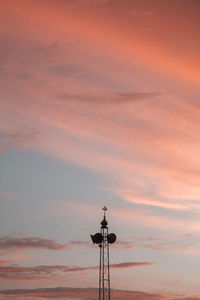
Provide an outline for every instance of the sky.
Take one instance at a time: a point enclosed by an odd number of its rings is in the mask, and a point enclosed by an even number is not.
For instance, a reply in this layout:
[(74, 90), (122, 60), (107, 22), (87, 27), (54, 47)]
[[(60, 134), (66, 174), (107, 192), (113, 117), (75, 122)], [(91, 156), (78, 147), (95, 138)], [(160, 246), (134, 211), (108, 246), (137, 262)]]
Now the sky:
[(200, 267), (199, 263), (200, 249), (200, 104), (199, 96), (200, 92), (200, 0), (194, 0), (25, 0), (9, 0), (0, 2), (0, 208), (0, 300), (38, 300), (42, 299), (97, 300), (99, 249), (90, 241), (90, 235), (99, 231), (103, 213), (102, 209), (106, 204), (109, 230), (117, 235), (117, 242), (110, 247), (110, 252), (112, 299), (135, 300), (200, 300)]

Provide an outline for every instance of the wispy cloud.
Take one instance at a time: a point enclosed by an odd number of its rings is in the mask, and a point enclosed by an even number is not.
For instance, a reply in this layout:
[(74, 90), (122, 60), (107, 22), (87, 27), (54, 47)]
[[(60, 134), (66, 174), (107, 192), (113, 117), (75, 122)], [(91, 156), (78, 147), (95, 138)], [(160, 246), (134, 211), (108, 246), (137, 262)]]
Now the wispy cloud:
[[(166, 250), (175, 252), (196, 254), (200, 253), (200, 249), (199, 240), (200, 239), (199, 234), (191, 234), (185, 233), (187, 234), (171, 235), (165, 235), (165, 237), (140, 236), (136, 236), (125, 240), (118, 240), (112, 245), (112, 249), (121, 250), (121, 249), (126, 250), (131, 250), (135, 248), (146, 248), (158, 251)], [(69, 241), (67, 244), (70, 249), (77, 246), (82, 246), (88, 249), (92, 249), (90, 241), (73, 240), (75, 241)]]
[(82, 68), (75, 65), (71, 65), (69, 64), (67, 65), (55, 65), (48, 68), (48, 72), (49, 71), (53, 73), (58, 76), (62, 77), (66, 78), (64, 77), (78, 78), (82, 78), (86, 76), (88, 77), (90, 74), (87, 69)]
[[(0, 278), (7, 280), (9, 279), (12, 280), (38, 280), (44, 278), (48, 279), (52, 279), (58, 276), (62, 276), (68, 273), (81, 272), (85, 272), (94, 270), (98, 269), (98, 266), (84, 267), (74, 267), (58, 265), (54, 265), (50, 266), (36, 266), (30, 267), (8, 266), (0, 266)], [(123, 269), (135, 267), (148, 266), (150, 266), (154, 263), (148, 262), (121, 262), (123, 263), (115, 264), (111, 264), (110, 267), (114, 269)]]
[(29, 145), (30, 146), (33, 142), (38, 141), (39, 137), (40, 137), (40, 133), (38, 130), (31, 128), (22, 128), (18, 130), (15, 129), (15, 130), (6, 129), (8, 130), (1, 130), (0, 128), (0, 153), (2, 153), (8, 149), (6, 148), (12, 147), (23, 148)]
[(70, 101), (76, 103), (81, 102), (79, 103), (84, 102), (92, 104), (98, 104), (121, 103), (125, 103), (137, 101), (142, 101), (150, 99), (154, 99), (160, 97), (166, 93), (164, 92), (148, 92), (150, 93), (144, 92), (101, 92), (103, 93), (85, 94), (62, 94), (58, 96), (58, 98), (63, 100)]
[[(70, 250), (74, 248), (75, 247), (80, 247), (80, 246), (84, 247), (88, 249), (93, 249), (91, 242), (86, 240), (71, 240), (65, 243), (60, 243), (52, 239), (43, 238), (34, 236), (30, 237), (24, 236), (9, 235), (7, 236), (0, 237), (0, 252), (8, 252), (20, 250), (37, 249), (44, 249), (52, 251), (59, 251)], [(134, 245), (132, 241), (128, 241), (118, 240), (117, 241), (113, 246), (114, 249), (133, 249)]]
[(133, 241), (129, 241), (123, 240), (119, 241), (121, 240), (117, 240), (115, 244), (112, 245), (113, 248), (128, 249), (129, 249), (129, 250), (134, 248), (135, 245), (134, 245)]
[[(98, 290), (95, 288), (79, 288), (57, 287), (52, 288), (48, 288), (26, 289), (12, 289), (4, 290), (0, 291), (0, 295), (10, 297), (14, 296), (14, 299), (21, 299), (21, 297), (26, 298), (30, 298), (34, 297), (35, 299), (40, 298), (44, 298), (46, 299), (51, 298), (58, 299), (56, 298), (62, 299), (66, 299), (66, 297), (70, 297), (70, 299), (87, 300), (93, 300), (97, 298), (98, 294)], [(196, 297), (188, 297), (177, 295), (171, 294), (163, 294), (149, 293), (140, 291), (122, 290), (113, 290), (111, 291), (113, 299), (119, 300), (123, 299), (125, 300), (129, 300), (133, 299), (138, 300), (199, 300), (200, 298)]]
[[(148, 236), (144, 237), (140, 236), (136, 236), (128, 240), (123, 241), (119, 241), (119, 246), (122, 242), (124, 249), (139, 248), (146, 248), (154, 250), (159, 250), (157, 251), (166, 250), (180, 253), (187, 253), (196, 254), (200, 253), (199, 236), (199, 234), (195, 235), (193, 232), (193, 234), (189, 234), (169, 235), (165, 235), (165, 237), (155, 237)], [(115, 245), (112, 246), (115, 247)]]
[(6, 260), (0, 260), (0, 265), (4, 265), (8, 263), (8, 261)]
[(119, 267), (119, 269), (135, 267), (140, 266), (149, 266), (155, 264), (151, 262), (122, 262), (124, 263), (115, 264), (111, 264), (110, 267), (115, 269), (116, 268), (118, 269)]
[(50, 239), (35, 237), (19, 237), (9, 236), (5, 236), (0, 238), (0, 251), (2, 251), (9, 250), (9, 251), (13, 250), (32, 249), (41, 249), (58, 250), (62, 250), (66, 249), (70, 247), (70, 245), (57, 243), (56, 241)]
[[(190, 73), (190, 80), (193, 81), (191, 74), (180, 62), (176, 63), (176, 57), (172, 60), (169, 68), (168, 60), (159, 58), (159, 51), (155, 52), (151, 43), (148, 48), (139, 43), (134, 44), (135, 34), (130, 34), (132, 43), (121, 33), (124, 43), (110, 26), (105, 27), (110, 33), (111, 39), (103, 35), (97, 20), (83, 17), (85, 12), (79, 11), (83, 18), (77, 18), (76, 11), (71, 12), (70, 17), (66, 18), (59, 6), (58, 11), (53, 9), (53, 4), (47, 11), (45, 5), (41, 4), (40, 9), (52, 19), (58, 20), (51, 37), (46, 35), (47, 28), (51, 26), (51, 22), (47, 22), (44, 28), (42, 19), (35, 24), (34, 12), (37, 15), (37, 5), (31, 2), (34, 13), (29, 21), (33, 22), (35, 30), (32, 34), (30, 45), (25, 42), (28, 35), (27, 31), (23, 32), (23, 37), (20, 41), (22, 48), (28, 49), (27, 56), (18, 49), (17, 59), (13, 56), (6, 69), (11, 77), (13, 73), (13, 65), (20, 69), (24, 66), (29, 67), (31, 61), (31, 70), (37, 74), (28, 85), (21, 86), (21, 82), (15, 81), (15, 87), (11, 89), (10, 80), (5, 81), (6, 89), (2, 90), (2, 99), (7, 98), (2, 104), (2, 109), (7, 117), (3, 119), (4, 128), (8, 129), (9, 123), (18, 124), (17, 134), (24, 128), (40, 127), (39, 132), (43, 132), (43, 138), (37, 143), (31, 144), (32, 149), (48, 154), (100, 173), (108, 179), (108, 184), (115, 185), (112, 192), (123, 200), (139, 205), (170, 210), (196, 211), (200, 209), (199, 198), (199, 157), (190, 153), (198, 153), (199, 141), (199, 131), (198, 108), (192, 99), (189, 104), (187, 95), (171, 95), (167, 92), (170, 88), (158, 88), (160, 72), (145, 89), (143, 80), (138, 80), (135, 71), (137, 59), (142, 64), (143, 58), (147, 59), (152, 69), (161, 67), (164, 77), (168, 82), (168, 75), (177, 77), (177, 72), (184, 84)], [(79, 42), (78, 47), (70, 46), (64, 41), (61, 48), (56, 40), (58, 33), (67, 28), (74, 28), (73, 32), (67, 31), (67, 36), (78, 36)], [(11, 133), (2, 144), (2, 151), (11, 144), (17, 147), (20, 136), (16, 137)], [(94, 47), (94, 40), (97, 35), (101, 46), (107, 47), (109, 52), (105, 55), (99, 52), (98, 46)], [(103, 82), (99, 80), (85, 82), (83, 77), (94, 74), (107, 79)], [(148, 82), (155, 74), (144, 74), (144, 81)], [(41, 45), (47, 45), (47, 58), (45, 58), (45, 52)], [(17, 34), (22, 32), (20, 23), (16, 28)], [(92, 43), (87, 48), (84, 42), (85, 38)], [(195, 81), (199, 80), (198, 71), (194, 71)], [(78, 83), (73, 79), (77, 76), (84, 80)], [(20, 21), (21, 10), (15, 11)], [(12, 52), (13, 44), (8, 43), (8, 47)], [(125, 69), (121, 72), (121, 61)], [(24, 11), (30, 11), (25, 4)], [(91, 103), (102, 104), (97, 107)], [(5, 11), (11, 9), (5, 5)], [(93, 54), (95, 59), (91, 59), (90, 54)], [(168, 71), (167, 75), (164, 71), (166, 67)], [(23, 14), (24, 19), (29, 14)], [(41, 21), (43, 26), (38, 26)], [(149, 99), (157, 101), (145, 101)], [(108, 107), (108, 103), (113, 104)]]
[[(9, 147), (27, 149), (41, 153), (98, 173), (103, 177), (113, 200), (113, 217), (123, 221), (123, 226), (130, 225), (154, 231), (200, 231), (199, 219), (200, 205), (199, 175), (200, 171), (199, 144), (199, 81), (199, 18), (197, 6), (184, 1), (182, 10), (175, 0), (171, 5), (160, 4), (136, 1), (101, 0), (75, 1), (31, 1), (19, 0), (19, 6), (3, 0), (0, 8), (1, 24), (0, 32), (2, 65), (1, 80), (0, 113), (1, 125), (0, 152), (5, 152)], [(1, 239), (1, 252), (32, 249), (56, 251), (70, 249), (79, 245), (88, 246), (87, 241), (73, 241), (61, 243), (48, 239), (30, 237), (16, 240)], [(137, 241), (126, 242), (120, 241), (116, 247), (132, 248), (138, 246), (154, 249), (166, 249), (167, 245), (162, 241)], [(191, 277), (187, 279), (192, 290), (195, 284)], [(121, 212), (114, 210), (121, 200)], [(29, 277), (35, 276), (31, 270), (25, 269)], [(176, 90), (172, 95), (161, 91)], [(185, 287), (184, 278), (178, 289)], [(63, 270), (52, 269), (52, 274)], [(60, 205), (55, 199), (55, 209)], [(136, 299), (140, 295), (128, 296)], [(39, 202), (36, 212), (41, 207)], [(19, 205), (25, 202), (18, 200)], [(80, 217), (84, 218), (81, 210)], [(122, 292), (121, 299), (125, 299)], [(25, 211), (19, 207), (20, 212)], [(187, 248), (187, 243), (182, 246)]]

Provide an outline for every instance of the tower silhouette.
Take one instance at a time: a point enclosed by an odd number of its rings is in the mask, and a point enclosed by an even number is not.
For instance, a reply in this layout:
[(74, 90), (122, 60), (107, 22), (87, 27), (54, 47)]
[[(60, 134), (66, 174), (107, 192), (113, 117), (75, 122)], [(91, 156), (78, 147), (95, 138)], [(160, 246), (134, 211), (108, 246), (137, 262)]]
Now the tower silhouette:
[(106, 212), (107, 210), (106, 205), (103, 209), (104, 213), (103, 219), (101, 223), (100, 233), (96, 233), (95, 235), (91, 235), (92, 242), (99, 245), (100, 250), (99, 271), (99, 300), (110, 300), (110, 273), (109, 252), (109, 244), (115, 243), (116, 239), (116, 235), (113, 233), (109, 233), (108, 227), (108, 223), (106, 219)]

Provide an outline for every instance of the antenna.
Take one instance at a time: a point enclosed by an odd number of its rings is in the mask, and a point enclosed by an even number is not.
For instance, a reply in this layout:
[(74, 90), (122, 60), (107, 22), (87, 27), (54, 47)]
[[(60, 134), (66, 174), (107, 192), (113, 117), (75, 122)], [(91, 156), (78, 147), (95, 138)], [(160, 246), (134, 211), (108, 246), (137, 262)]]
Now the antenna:
[(109, 234), (108, 227), (108, 223), (106, 219), (106, 216), (107, 208), (105, 205), (103, 209), (104, 213), (103, 219), (101, 223), (100, 233), (96, 233), (95, 235), (91, 235), (92, 242), (99, 245), (100, 251), (99, 272), (99, 300), (110, 300), (110, 274), (109, 255), (109, 244), (113, 244), (116, 240), (116, 236), (113, 232)]

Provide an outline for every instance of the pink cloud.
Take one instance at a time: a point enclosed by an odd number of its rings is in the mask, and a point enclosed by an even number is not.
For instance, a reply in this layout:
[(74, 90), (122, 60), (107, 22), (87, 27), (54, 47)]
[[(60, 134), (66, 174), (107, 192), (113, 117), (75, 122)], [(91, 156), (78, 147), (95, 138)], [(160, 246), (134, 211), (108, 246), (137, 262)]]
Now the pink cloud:
[[(9, 266), (0, 266), (0, 277), (5, 280), (30, 280), (49, 279), (53, 279), (59, 276), (63, 276), (66, 274), (72, 274), (76, 272), (86, 272), (99, 269), (98, 268), (98, 266), (86, 267), (72, 267), (60, 265), (54, 265), (50, 266), (34, 266), (29, 267)], [(121, 263), (116, 264), (112, 264), (109, 266), (113, 269), (123, 269), (135, 267), (146, 266), (150, 266), (154, 263), (148, 262), (123, 262)]]
[[(0, 291), (0, 294), (6, 297), (12, 297), (15, 299), (28, 298), (32, 297), (36, 298), (46, 298), (44, 299), (53, 298), (66, 299), (66, 297), (70, 297), (70, 299), (87, 300), (93, 300), (97, 298), (98, 294), (98, 290), (94, 288), (87, 288), (83, 289), (79, 288), (57, 287), (52, 288), (48, 288), (26, 289), (13, 289)], [(187, 297), (175, 295), (171, 294), (171, 295), (151, 293), (141, 291), (121, 290), (111, 290), (111, 294), (114, 299), (118, 300), (122, 299), (127, 300), (135, 299), (136, 300), (196, 300), (200, 299), (200, 298), (196, 297)]]
[[(122, 188), (112, 188), (115, 193), (127, 201), (145, 205), (162, 207), (167, 209), (184, 210), (195, 210), (199, 208), (198, 197), (198, 187), (195, 182), (197, 179), (195, 174), (192, 170), (185, 175), (185, 178), (180, 178), (182, 171), (182, 166), (175, 163), (175, 167), (172, 171), (170, 164), (170, 160), (176, 160), (176, 151), (169, 152), (166, 157), (155, 157), (158, 153), (163, 148), (162, 143), (152, 157), (152, 148), (147, 149), (141, 150), (141, 144), (132, 145), (132, 142), (123, 138), (127, 133), (136, 135), (142, 143), (147, 143), (147, 139), (152, 139), (151, 134), (147, 137), (147, 133), (134, 131), (135, 129), (131, 130), (123, 123), (119, 125), (116, 121), (108, 121), (102, 110), (102, 115), (98, 121), (92, 119), (92, 121), (87, 117), (76, 119), (74, 114), (79, 114), (79, 109), (72, 104), (62, 105), (55, 113), (55, 109), (49, 107), (48, 117), (46, 117), (43, 111), (43, 105), (38, 103), (41, 115), (36, 114), (46, 125), (51, 126), (51, 135), (56, 141), (52, 144), (46, 138), (38, 144), (37, 150), (54, 155), (92, 169), (102, 173), (109, 173), (117, 179)], [(152, 196), (148, 195), (148, 187), (151, 183), (149, 177), (152, 172), (156, 178), (163, 176), (163, 182), (158, 181), (155, 185), (158, 194)], [(127, 153), (126, 158), (114, 151), (112, 155), (108, 154), (116, 145), (122, 152)], [(98, 149), (100, 144), (105, 144), (105, 149), (102, 153)], [(132, 158), (130, 154), (131, 149), (134, 151), (138, 161)], [(134, 185), (131, 179), (134, 175), (133, 172), (137, 174), (137, 178)], [(70, 116), (67, 112), (67, 107), (73, 108)], [(100, 130), (97, 137), (92, 128)], [(76, 136), (75, 142), (70, 141), (71, 136)], [(188, 166), (188, 170), (193, 169), (193, 163)], [(194, 197), (194, 200), (186, 201), (189, 197)], [(110, 166), (109, 171), (105, 170), (107, 165)], [(32, 107), (31, 110), (33, 114), (36, 108)], [(146, 162), (145, 166), (142, 160), (145, 157)], [(64, 140), (65, 134), (70, 139)], [(66, 126), (67, 118), (70, 125)], [(81, 107), (87, 111), (88, 107)], [(191, 176), (195, 178), (191, 183)], [(54, 122), (51, 119), (54, 113)], [(95, 115), (95, 109), (91, 109)], [(123, 143), (118, 142), (121, 138)], [(146, 180), (142, 183), (144, 176)], [(66, 112), (65, 117), (62, 111)], [(171, 175), (171, 180), (167, 177)], [(177, 199), (180, 197), (185, 197), (182, 199)], [(102, 126), (101, 120), (105, 125)], [(56, 113), (58, 119), (55, 118)], [(67, 148), (67, 152), (63, 151)], [(47, 136), (50, 133), (46, 132)], [(117, 141), (117, 134), (119, 139)], [(108, 132), (107, 128), (110, 128)]]
[[(37, 250), (38, 249), (42, 250), (43, 249), (53, 251), (60, 251), (71, 250), (75, 247), (80, 247), (80, 246), (84, 247), (88, 249), (93, 249), (93, 246), (90, 241), (84, 240), (72, 240), (65, 243), (60, 243), (55, 241), (55, 240), (44, 238), (38, 237), (16, 236), (8, 235), (10, 236), (6, 236), (0, 237), (0, 252), (1, 252), (5, 255), (6, 253), (9, 254), (12, 252), (15, 252), (14, 258), (18, 259), (18, 255), (23, 257), (23, 255), (19, 253), (16, 253), (16, 251), (33, 249)], [(118, 240), (113, 246), (114, 248), (118, 249), (133, 249), (134, 246), (132, 242), (128, 241), (120, 241)]]
[(0, 260), (0, 265), (3, 265), (8, 263), (8, 261), (6, 260)]
[(10, 250), (8, 251), (14, 250), (33, 249), (40, 249), (59, 250), (64, 250), (69, 248), (71, 246), (64, 244), (60, 244), (52, 240), (44, 238), (34, 237), (23, 237), (9, 236), (5, 236), (0, 238), (0, 251)]
[(123, 240), (125, 241), (121, 240), (122, 241), (117, 240), (115, 244), (112, 245), (112, 248), (121, 249), (125, 249), (129, 250), (134, 248), (135, 245), (134, 244), (132, 241), (127, 241)]
[(112, 263), (111, 268), (115, 268), (113, 269), (117, 268), (122, 269), (120, 268), (124, 269), (122, 268), (128, 268), (140, 266), (145, 266), (152, 265), (155, 263), (147, 262), (127, 262), (118, 264), (113, 264)]
[[(119, 241), (119, 244), (123, 243), (122, 244), (123, 249), (131, 249), (131, 246), (135, 248), (146, 248), (158, 251), (165, 250), (169, 252), (179, 253), (180, 255), (185, 253), (192, 254), (199, 254), (200, 252), (199, 239), (199, 234), (193, 234), (195, 233), (191, 234), (180, 234), (176, 235), (172, 234), (171, 235), (165, 234), (165, 236), (163, 237), (140, 236), (135, 236), (126, 241)], [(113, 244), (112, 248), (116, 247)]]
[[(78, 7), (49, 4), (47, 10), (45, 4), (41, 3), (21, 1), (19, 6), (8, 4), (2, 6), (2, 14), (8, 12), (13, 16), (11, 24), (12, 30), (9, 41), (6, 40), (10, 52), (16, 46), (15, 56), (9, 55), (9, 59), (5, 61), (5, 84), (2, 90), (2, 109), (4, 113), (1, 124), (4, 141), (1, 147), (23, 147), (57, 157), (99, 173), (107, 179), (109, 190), (115, 195), (125, 201), (151, 209), (156, 208), (194, 213), (200, 209), (199, 176), (199, 133), (198, 106), (195, 102), (196, 92), (190, 91), (191, 100), (189, 103), (187, 92), (164, 92), (169, 84), (169, 76), (181, 86), (186, 85), (189, 91), (191, 83), (195, 85), (199, 82), (198, 69), (195, 64), (179, 57), (167, 47), (160, 46), (148, 39), (144, 32), (139, 40), (141, 32), (136, 29), (133, 35), (114, 15), (108, 16), (103, 12), (104, 23), (100, 21), (95, 7), (91, 6), (88, 11)], [(151, 226), (157, 227), (167, 221), (167, 217), (148, 216)], [(138, 79), (135, 72), (150, 68), (158, 70), (144, 75), (143, 79)], [(158, 90), (160, 73), (167, 82), (166, 87)], [(172, 220), (170, 227), (178, 227), (183, 221)], [(56, 39), (60, 33), (65, 33), (66, 39)], [(124, 64), (125, 72), (121, 72), (119, 62)], [(191, 221), (190, 228), (199, 227)], [(117, 23), (120, 29), (118, 33), (114, 28)], [(22, 49), (26, 49), (27, 56), (23, 56)], [(103, 34), (102, 28), (106, 29), (107, 35)], [(27, 69), (31, 74), (25, 76)], [(23, 26), (28, 22), (32, 26)], [(102, 47), (108, 50), (101, 52)], [(41, 15), (37, 13), (39, 6)], [(27, 84), (23, 84), (26, 77)], [(120, 88), (116, 89), (120, 81)], [(112, 83), (109, 87), (107, 81)]]
[[(17, 5), (8, 1), (1, 4), (1, 54), (2, 59), (1, 120), (0, 152), (4, 152), (10, 147), (37, 151), (97, 172), (107, 180), (107, 189), (116, 197), (128, 203), (129, 209), (113, 210), (113, 216), (130, 224), (166, 231), (184, 231), (199, 232), (198, 214), (200, 209), (199, 173), (200, 169), (199, 146), (199, 64), (198, 27), (195, 18), (184, 18), (185, 10), (175, 9), (175, 17), (170, 12), (170, 6), (159, 10), (159, 14), (153, 4), (150, 12), (132, 7), (131, 1), (122, 6), (111, 1), (106, 2), (106, 8), (94, 5), (98, 1), (90, 1), (84, 6), (82, 1), (52, 2), (19, 1)], [(64, 245), (52, 240), (33, 237), (12, 240), (4, 239), (1, 246), (6, 252), (10, 249), (33, 249), (64, 250), (79, 244), (87, 246), (84, 241), (73, 241)], [(146, 242), (144, 247), (157, 248), (166, 247), (157, 243)], [(149, 21), (148, 31), (140, 25)], [(33, 270), (24, 269), (29, 273), (30, 278), (35, 275)], [(124, 243), (125, 247), (133, 247), (130, 243)], [(170, 90), (177, 90), (174, 92), (165, 92)], [(134, 298), (142, 296), (134, 294)], [(149, 295), (154, 300), (156, 296)], [(121, 298), (125, 297), (121, 291)]]

